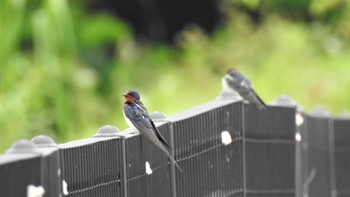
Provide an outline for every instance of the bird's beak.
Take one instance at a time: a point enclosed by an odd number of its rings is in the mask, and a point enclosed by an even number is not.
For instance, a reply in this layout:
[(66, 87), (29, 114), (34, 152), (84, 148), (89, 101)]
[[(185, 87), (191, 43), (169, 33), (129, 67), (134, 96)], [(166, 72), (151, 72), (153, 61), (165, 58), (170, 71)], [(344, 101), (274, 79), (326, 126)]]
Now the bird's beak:
[(125, 97), (134, 98), (132, 96), (125, 94), (122, 95)]

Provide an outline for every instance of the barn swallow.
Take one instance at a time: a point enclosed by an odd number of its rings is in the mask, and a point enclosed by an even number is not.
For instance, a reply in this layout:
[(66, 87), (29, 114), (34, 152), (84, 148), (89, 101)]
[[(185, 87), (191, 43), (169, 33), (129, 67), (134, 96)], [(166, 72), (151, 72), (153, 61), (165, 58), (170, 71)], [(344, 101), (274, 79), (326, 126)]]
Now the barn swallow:
[(165, 147), (171, 150), (173, 150), (168, 143), (164, 138), (156, 127), (153, 121), (150, 117), (148, 113), (147, 109), (143, 104), (140, 99), (140, 95), (137, 91), (133, 90), (129, 90), (124, 94), (125, 102), (123, 108), (124, 116), (127, 123), (130, 127), (134, 127), (140, 132), (142, 136), (146, 137), (149, 140), (167, 155), (168, 158), (175, 164), (178, 169), (182, 172), (181, 167), (177, 164), (175, 160)]
[(236, 91), (229, 87), (226, 81), (226, 79), (225, 77), (221, 77), (223, 78), (221, 79), (223, 91), (220, 93), (218, 97), (216, 97), (216, 100), (234, 100), (236, 101), (243, 100), (243, 99)]
[(263, 100), (259, 97), (254, 89), (252, 84), (250, 80), (243, 75), (242, 73), (237, 70), (233, 68), (228, 70), (226, 75), (224, 77), (224, 81), (226, 82), (227, 86), (234, 90), (246, 101), (256, 106), (257, 108), (262, 109), (266, 109), (266, 105)]

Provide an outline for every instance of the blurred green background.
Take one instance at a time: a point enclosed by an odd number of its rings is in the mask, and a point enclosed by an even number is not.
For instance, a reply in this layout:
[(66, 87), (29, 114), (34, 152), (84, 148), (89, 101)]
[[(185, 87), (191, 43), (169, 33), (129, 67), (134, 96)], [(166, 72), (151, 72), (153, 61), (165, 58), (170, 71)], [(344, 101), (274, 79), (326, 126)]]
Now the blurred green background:
[[(190, 24), (177, 34), (175, 43), (169, 44), (149, 41), (140, 43), (135, 38), (131, 27), (126, 22), (105, 12), (89, 12), (83, 1), (49, 0), (36, 1), (22, 0), (1, 0), (0, 8), (0, 152), (4, 151), (16, 140), (23, 138), (29, 139), (40, 134), (50, 135), (57, 143), (93, 136), (98, 128), (107, 124), (116, 125), (121, 131), (127, 128), (122, 115), (123, 94), (125, 90), (134, 89), (140, 91), (142, 99), (150, 111), (159, 111), (170, 115), (198, 104), (212, 100), (221, 92), (221, 78), (229, 67), (237, 67), (251, 79), (257, 91), (265, 102), (269, 103), (281, 94), (287, 94), (295, 100), (307, 111), (318, 105), (322, 105), (335, 116), (350, 110), (350, 0), (222, 0), (220, 8), (225, 17), (221, 25), (210, 35), (197, 26)], [(254, 20), (251, 13), (259, 13), (260, 17), (259, 21)], [(113, 47), (112, 53), (108, 53), (106, 46)]]

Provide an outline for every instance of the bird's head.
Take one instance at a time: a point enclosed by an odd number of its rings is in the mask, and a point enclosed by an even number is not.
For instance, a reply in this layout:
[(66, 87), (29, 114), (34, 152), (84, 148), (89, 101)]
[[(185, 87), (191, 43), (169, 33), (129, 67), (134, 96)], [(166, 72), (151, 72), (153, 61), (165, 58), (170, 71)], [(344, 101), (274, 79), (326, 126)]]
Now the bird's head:
[(240, 71), (238, 71), (238, 70), (234, 68), (230, 68), (227, 72), (227, 74), (232, 75)]
[(133, 90), (129, 90), (127, 91), (123, 94), (123, 95), (126, 101), (136, 101), (140, 100), (140, 95), (137, 91)]

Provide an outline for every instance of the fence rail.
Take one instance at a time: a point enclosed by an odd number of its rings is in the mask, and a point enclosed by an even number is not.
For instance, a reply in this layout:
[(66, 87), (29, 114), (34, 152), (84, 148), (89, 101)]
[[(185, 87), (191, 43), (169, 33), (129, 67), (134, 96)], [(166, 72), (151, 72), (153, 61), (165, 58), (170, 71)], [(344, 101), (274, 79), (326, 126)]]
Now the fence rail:
[(174, 149), (172, 153), (184, 172), (180, 173), (161, 151), (151, 143), (130, 129), (121, 133), (113, 126), (103, 126), (95, 137), (56, 145), (45, 138), (29, 141), (19, 141), (4, 154), (0, 156), (0, 194), (7, 197), (30, 196), (109, 197), (146, 197), (198, 197), (295, 197), (350, 196), (350, 118), (337, 118), (304, 113), (291, 106), (270, 106), (265, 110), (259, 110), (240, 101), (217, 100), (197, 106), (164, 119), (155, 120), (157, 127)]

